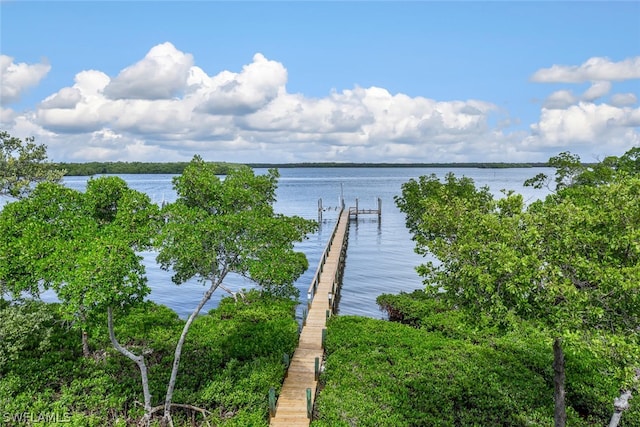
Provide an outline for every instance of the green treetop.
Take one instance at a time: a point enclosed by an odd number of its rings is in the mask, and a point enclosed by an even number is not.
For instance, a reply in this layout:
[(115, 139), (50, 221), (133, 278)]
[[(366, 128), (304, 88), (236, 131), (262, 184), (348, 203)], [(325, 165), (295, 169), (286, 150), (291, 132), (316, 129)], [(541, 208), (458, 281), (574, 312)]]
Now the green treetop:
[(46, 145), (36, 145), (33, 137), (27, 138), (23, 141), (5, 131), (0, 131), (0, 196), (9, 196), (13, 198), (23, 198), (34, 188), (37, 183), (46, 181), (59, 182), (64, 175), (64, 171), (56, 170), (54, 165), (47, 162)]

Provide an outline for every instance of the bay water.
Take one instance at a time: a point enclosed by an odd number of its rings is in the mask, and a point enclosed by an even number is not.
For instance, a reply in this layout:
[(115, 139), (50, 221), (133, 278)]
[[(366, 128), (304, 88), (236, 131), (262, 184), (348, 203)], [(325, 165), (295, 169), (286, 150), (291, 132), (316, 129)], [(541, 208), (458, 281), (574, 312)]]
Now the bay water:
[[(376, 209), (380, 198), (382, 209), (380, 221), (376, 215), (362, 215), (351, 223), (346, 261), (338, 310), (339, 314), (351, 314), (377, 318), (385, 317), (375, 302), (377, 296), (383, 293), (409, 292), (424, 287), (414, 268), (426, 260), (414, 252), (414, 243), (405, 227), (405, 218), (395, 205), (394, 197), (401, 194), (401, 185), (413, 178), (433, 173), (442, 178), (450, 171), (458, 177), (465, 176), (473, 179), (477, 186), (488, 186), (497, 197), (501, 196), (501, 190), (513, 190), (523, 195), (527, 203), (546, 196), (548, 191), (523, 187), (523, 181), (541, 172), (551, 174), (553, 170), (545, 168), (510, 168), (500, 169), (466, 168), (374, 167), (343, 167), (321, 168), (281, 168), (275, 210), (280, 213), (318, 220), (318, 201), (322, 199), (323, 211), (318, 230), (295, 247), (305, 253), (309, 262), (309, 268), (295, 283), (300, 292), (299, 315), (306, 302), (306, 293), (326, 244), (338, 217), (340, 198), (344, 198), (346, 207), (358, 205), (362, 209)], [(194, 279), (178, 286), (171, 281), (172, 272), (161, 269), (155, 261), (156, 252), (143, 252), (143, 256), (151, 292), (148, 298), (173, 309), (183, 318), (187, 317), (197, 305), (209, 284), (203, 284)], [(148, 194), (155, 203), (172, 202), (177, 198), (172, 186), (173, 175), (120, 175), (130, 187)], [(234, 290), (253, 288), (253, 282), (233, 274), (225, 283)], [(87, 177), (65, 177), (65, 185), (82, 191), (86, 188)], [(215, 308), (225, 293), (219, 288), (202, 311)], [(48, 291), (42, 296), (45, 300), (54, 301), (56, 297)], [(264, 174), (266, 169), (254, 169), (257, 174)]]

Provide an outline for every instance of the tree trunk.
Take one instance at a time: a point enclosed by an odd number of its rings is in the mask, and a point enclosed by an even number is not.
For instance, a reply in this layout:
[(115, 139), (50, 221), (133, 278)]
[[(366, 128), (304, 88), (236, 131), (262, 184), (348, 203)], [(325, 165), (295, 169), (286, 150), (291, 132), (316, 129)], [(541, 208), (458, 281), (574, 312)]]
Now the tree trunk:
[(614, 400), (614, 406), (615, 410), (609, 423), (609, 427), (617, 427), (621, 419), (624, 410), (628, 409), (629, 405), (629, 400), (631, 397), (631, 390), (626, 390), (619, 397)]
[(219, 286), (226, 275), (226, 272), (222, 277), (215, 282), (213, 282), (210, 288), (206, 291), (197, 307), (190, 315), (185, 324), (174, 353), (174, 360), (171, 374), (165, 399), (164, 413), (162, 421), (162, 425), (173, 426), (171, 415), (171, 407), (174, 389), (180, 362), (182, 348), (188, 332), (192, 323), (206, 303), (208, 302), (214, 292)]
[(83, 327), (82, 332), (82, 346), (83, 356), (86, 358), (90, 357), (91, 353), (89, 348), (88, 339), (88, 334), (87, 332)]
[(120, 345), (115, 336), (113, 324), (113, 319), (112, 308), (108, 307), (108, 324), (109, 336), (114, 348), (122, 354), (136, 363), (140, 370), (143, 391), (145, 415), (143, 421), (145, 425), (149, 425), (150, 416), (152, 408), (151, 405), (151, 397), (149, 389), (147, 368), (144, 360), (144, 356), (138, 356)]
[(554, 357), (553, 367), (554, 369), (554, 399), (555, 403), (554, 420), (554, 427), (565, 427), (566, 421), (565, 390), (565, 375), (564, 354), (563, 352), (561, 338), (555, 338), (553, 343)]
[[(86, 329), (82, 327), (81, 334), (82, 348), (83, 356), (88, 359), (91, 355), (91, 354), (88, 341), (88, 334)], [(86, 324), (86, 318), (85, 313), (81, 310), (80, 309), (79, 316), (80, 318), (83, 323)]]
[[(632, 397), (632, 393), (631, 390), (623, 390), (618, 398), (614, 398), (614, 414), (613, 414), (608, 427), (617, 427), (621, 419), (623, 411), (627, 410), (629, 407), (629, 401)], [(636, 381), (640, 380), (640, 368), (637, 368), (634, 380)]]

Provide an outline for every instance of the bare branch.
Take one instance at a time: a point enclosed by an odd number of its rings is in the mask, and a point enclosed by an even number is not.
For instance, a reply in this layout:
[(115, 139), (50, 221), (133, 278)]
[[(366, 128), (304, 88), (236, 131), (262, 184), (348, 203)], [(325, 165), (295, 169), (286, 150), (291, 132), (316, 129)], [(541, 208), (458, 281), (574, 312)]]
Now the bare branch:
[(235, 302), (238, 302), (238, 294), (243, 300), (245, 299), (245, 295), (241, 290), (235, 292), (228, 288), (224, 285), (220, 283), (219, 288), (228, 293), (233, 297)]
[[(623, 390), (620, 396), (614, 399), (614, 412), (610, 421), (609, 427), (617, 427), (621, 419), (623, 412), (629, 408), (629, 401), (632, 397), (632, 393), (631, 388), (627, 390)], [(640, 367), (635, 370), (636, 374), (634, 379), (636, 382), (640, 380)]]

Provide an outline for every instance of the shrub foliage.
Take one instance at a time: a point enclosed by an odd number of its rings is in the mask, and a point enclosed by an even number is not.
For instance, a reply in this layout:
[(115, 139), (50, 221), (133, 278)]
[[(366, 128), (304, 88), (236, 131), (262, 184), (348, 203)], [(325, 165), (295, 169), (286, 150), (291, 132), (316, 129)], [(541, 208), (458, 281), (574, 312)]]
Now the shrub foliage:
[[(143, 413), (139, 373), (134, 365), (111, 347), (104, 322), (99, 322), (91, 336), (91, 346), (96, 349), (92, 358), (84, 358), (76, 335), (61, 318), (56, 304), (43, 304), (38, 310), (45, 322), (30, 316), (35, 308), (25, 305), (23, 318), (34, 322), (33, 337), (25, 336), (20, 347), (0, 367), (0, 415), (6, 425), (17, 424), (49, 425), (57, 419), (60, 425), (95, 426), (114, 425), (121, 426), (136, 425)], [(186, 344), (184, 369), (176, 388), (176, 403), (187, 403), (209, 411), (208, 420), (212, 425), (268, 425), (268, 392), (270, 387), (280, 389), (285, 373), (282, 357), (284, 353), (291, 354), (297, 343), (297, 323), (294, 316), (295, 302), (288, 299), (263, 296), (257, 291), (250, 291), (245, 300), (224, 299), (218, 308), (196, 319)], [(149, 301), (117, 318), (116, 332), (123, 343), (139, 352), (145, 352), (149, 365), (150, 387), (155, 406), (161, 404), (172, 363), (173, 346), (185, 322), (169, 309)], [(186, 410), (174, 416), (175, 425), (191, 425), (192, 418), (198, 425), (204, 422), (202, 414)], [(22, 306), (9, 306), (0, 312), (14, 318)], [(38, 343), (33, 338), (41, 338), (43, 329), (48, 331), (46, 343)]]

